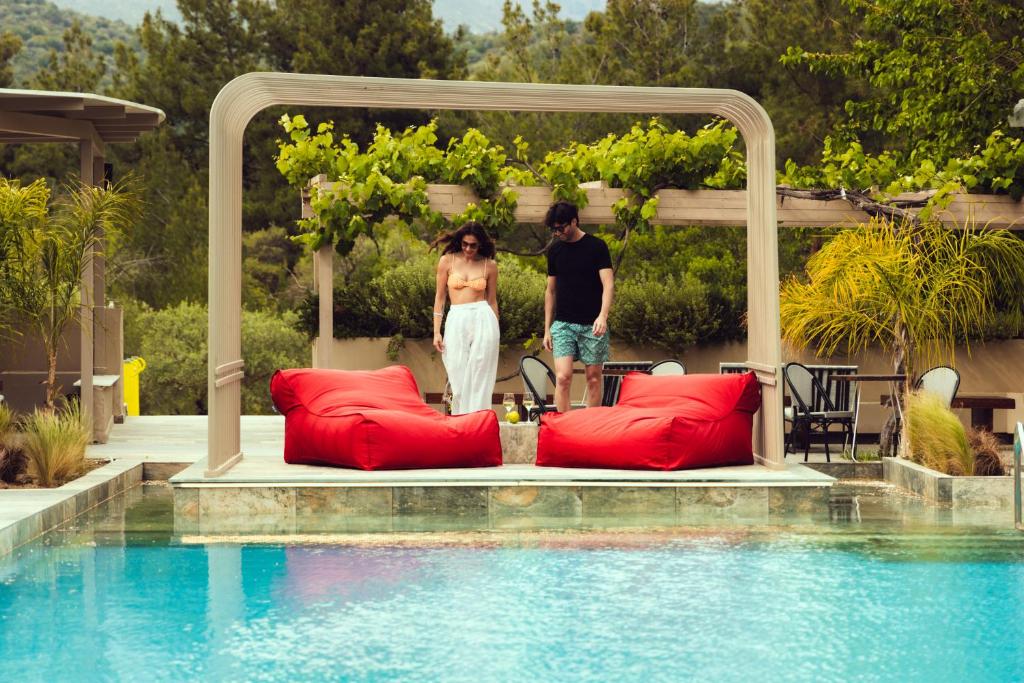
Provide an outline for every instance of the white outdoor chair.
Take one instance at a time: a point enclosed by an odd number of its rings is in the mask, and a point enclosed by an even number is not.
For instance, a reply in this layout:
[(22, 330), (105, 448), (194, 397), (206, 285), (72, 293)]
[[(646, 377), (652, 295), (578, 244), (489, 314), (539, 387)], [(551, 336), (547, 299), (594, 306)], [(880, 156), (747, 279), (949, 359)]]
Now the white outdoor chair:
[(937, 366), (926, 371), (920, 376), (914, 386), (916, 390), (929, 392), (940, 397), (946, 406), (950, 407), (957, 393), (960, 381), (960, 376), (958, 371), (951, 367), (945, 366)]
[(674, 375), (686, 375), (686, 370), (684, 364), (678, 360), (672, 359), (668, 359), (656, 363), (650, 367), (649, 374), (657, 376)]

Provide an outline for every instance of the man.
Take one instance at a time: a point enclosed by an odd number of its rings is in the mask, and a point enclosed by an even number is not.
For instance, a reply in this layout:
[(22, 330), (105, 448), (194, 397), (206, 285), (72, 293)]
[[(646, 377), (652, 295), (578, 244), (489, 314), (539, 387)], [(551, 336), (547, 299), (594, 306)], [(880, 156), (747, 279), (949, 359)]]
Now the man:
[(555, 404), (559, 412), (569, 411), (574, 360), (581, 360), (585, 365), (588, 407), (601, 405), (602, 367), (609, 354), (608, 316), (612, 304), (614, 285), (610, 254), (605, 241), (580, 231), (577, 206), (560, 200), (549, 208), (544, 223), (558, 239), (549, 249), (547, 259), (548, 280), (545, 295), (545, 332), (542, 347), (553, 352), (556, 378)]

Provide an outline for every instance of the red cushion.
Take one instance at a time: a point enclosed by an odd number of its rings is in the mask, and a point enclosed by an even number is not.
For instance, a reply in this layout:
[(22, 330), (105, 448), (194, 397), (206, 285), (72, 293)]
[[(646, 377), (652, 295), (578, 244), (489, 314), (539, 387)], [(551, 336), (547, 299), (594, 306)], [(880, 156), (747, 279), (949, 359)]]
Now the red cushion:
[(368, 470), (500, 466), (502, 461), (498, 424), (495, 412), (487, 410), (451, 417), (441, 415), (423, 402), (411, 371), (405, 366), (391, 366), (377, 371), (355, 371), (296, 369), (277, 371), (271, 379), (271, 396), (278, 411), (285, 415), (285, 461), (291, 463), (330, 465)]
[(652, 376), (637, 373), (627, 375), (623, 380), (619, 402), (615, 407), (591, 408), (543, 416), (538, 442), (537, 465), (544, 466), (671, 470), (730, 465), (748, 465), (753, 463), (752, 442), (752, 419), (760, 404), (760, 390), (755, 374)]

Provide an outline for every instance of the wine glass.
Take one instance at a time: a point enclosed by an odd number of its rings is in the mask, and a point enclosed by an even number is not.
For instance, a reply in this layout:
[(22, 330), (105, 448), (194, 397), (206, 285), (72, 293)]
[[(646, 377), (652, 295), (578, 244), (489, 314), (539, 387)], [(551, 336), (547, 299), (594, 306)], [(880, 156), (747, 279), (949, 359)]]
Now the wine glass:
[(508, 392), (503, 394), (503, 399), (502, 403), (505, 409), (506, 417), (515, 409), (515, 398), (514, 393)]
[(532, 392), (527, 391), (523, 395), (522, 404), (526, 413), (526, 419), (528, 420), (532, 419), (532, 411), (535, 405), (535, 400)]

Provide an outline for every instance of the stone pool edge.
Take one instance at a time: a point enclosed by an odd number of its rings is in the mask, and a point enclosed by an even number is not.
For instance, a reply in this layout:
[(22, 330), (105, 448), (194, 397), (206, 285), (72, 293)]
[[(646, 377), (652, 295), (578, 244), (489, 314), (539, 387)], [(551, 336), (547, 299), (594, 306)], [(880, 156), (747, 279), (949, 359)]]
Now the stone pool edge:
[(186, 467), (188, 463), (148, 462), (131, 459), (116, 459), (60, 487), (51, 489), (0, 489), (0, 558), (10, 554), (13, 550), (36, 539), (106, 501), (146, 481), (166, 480)]

